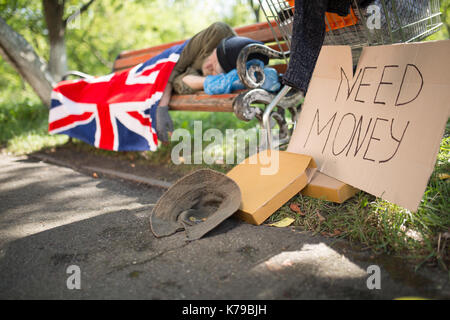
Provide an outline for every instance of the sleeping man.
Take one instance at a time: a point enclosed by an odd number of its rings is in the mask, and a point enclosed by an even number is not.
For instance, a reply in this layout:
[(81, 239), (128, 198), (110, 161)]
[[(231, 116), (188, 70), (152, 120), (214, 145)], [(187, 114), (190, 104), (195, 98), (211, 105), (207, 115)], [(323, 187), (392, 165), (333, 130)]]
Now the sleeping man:
[[(242, 48), (249, 44), (256, 43), (263, 44), (261, 42), (244, 37), (237, 36), (233, 29), (226, 24), (221, 22), (216, 22), (191, 38), (183, 50), (178, 61), (173, 70), (156, 112), (156, 129), (159, 140), (164, 142), (168, 140), (168, 133), (173, 131), (173, 124), (168, 112), (169, 108), (168, 105), (171, 97), (172, 91), (178, 94), (191, 94), (197, 91), (204, 90), (205, 81), (208, 76), (215, 76), (228, 73), (236, 68), (236, 60)], [(268, 63), (268, 57), (257, 55), (253, 57), (264, 61), (264, 63)]]

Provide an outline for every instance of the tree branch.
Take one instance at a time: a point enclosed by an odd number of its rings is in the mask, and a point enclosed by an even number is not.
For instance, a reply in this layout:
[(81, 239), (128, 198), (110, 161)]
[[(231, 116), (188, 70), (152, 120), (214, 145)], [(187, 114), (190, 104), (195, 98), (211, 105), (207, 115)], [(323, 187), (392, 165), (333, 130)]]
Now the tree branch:
[(89, 7), (95, 0), (91, 0), (85, 4), (78, 10), (76, 12), (65, 19), (64, 20), (64, 26), (66, 26), (68, 22), (74, 19), (79, 15), (80, 15), (88, 9)]
[(81, 41), (89, 48), (92, 53), (97, 59), (97, 60), (105, 66), (110, 69), (112, 69), (113, 65), (112, 63), (104, 59), (101, 54), (91, 43), (83, 38), (82, 39)]
[(13, 29), (0, 17), (0, 55), (15, 68), (24, 80), (28, 82), (45, 105), (50, 106), (50, 97), (54, 81), (52, 75), (49, 73), (47, 64), (37, 54), (29, 43), (17, 32)]
[(257, 23), (260, 22), (259, 15), (260, 10), (260, 6), (259, 4), (255, 6), (253, 0), (248, 0), (248, 3), (252, 10), (254, 14), (255, 18), (255, 19)]

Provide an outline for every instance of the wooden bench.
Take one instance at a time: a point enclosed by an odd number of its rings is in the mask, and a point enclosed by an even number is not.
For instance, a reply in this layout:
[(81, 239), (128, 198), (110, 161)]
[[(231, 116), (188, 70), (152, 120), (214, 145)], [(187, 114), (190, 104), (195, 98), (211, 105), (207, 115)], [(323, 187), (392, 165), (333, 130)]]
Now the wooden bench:
[[(277, 30), (273, 24), (273, 29), (267, 22), (263, 22), (233, 29), (239, 36), (243, 36), (263, 42), (266, 45), (251, 45), (242, 52), (238, 60), (238, 68), (239, 77), (249, 89), (228, 94), (214, 95), (208, 95), (203, 92), (189, 95), (172, 95), (169, 105), (170, 110), (187, 111), (228, 112), (234, 112), (239, 119), (247, 121), (257, 118), (264, 127), (263, 119), (264, 107), (273, 101), (275, 95), (258, 88), (262, 83), (262, 77), (257, 82), (246, 73), (245, 63), (247, 56), (253, 52), (260, 52), (276, 59), (275, 64), (269, 63), (280, 73), (284, 73), (287, 67), (285, 62), (288, 54), (285, 44), (276, 40), (273, 30)], [(113, 65), (113, 72), (118, 72), (126, 70), (144, 62), (174, 45), (185, 42), (183, 40), (137, 50), (129, 50), (121, 52), (117, 57)], [(285, 118), (285, 110), (289, 110), (294, 120), (297, 115), (297, 106), (302, 97), (301, 93), (295, 93), (281, 100), (271, 115), (277, 122), (280, 128), (280, 139), (287, 138), (289, 134)], [(71, 72), (67, 75), (84, 76), (79, 72)], [(278, 40), (282, 38), (280, 34), (276, 34)]]

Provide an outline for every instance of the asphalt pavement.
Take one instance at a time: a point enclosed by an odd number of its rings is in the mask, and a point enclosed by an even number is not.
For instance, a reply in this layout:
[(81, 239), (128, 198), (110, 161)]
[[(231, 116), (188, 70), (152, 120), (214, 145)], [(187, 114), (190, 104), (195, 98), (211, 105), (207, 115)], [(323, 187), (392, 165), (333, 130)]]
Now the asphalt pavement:
[(291, 227), (283, 228), (250, 225), (233, 218), (227, 220), (200, 240), (186, 243), (182, 231), (171, 237), (156, 239), (150, 231), (149, 217), (153, 206), (165, 189), (96, 175), (90, 175), (68, 168), (50, 164), (30, 158), (0, 155), (0, 299), (238, 299), (390, 299), (413, 296), (434, 299), (450, 297), (449, 275), (437, 268), (424, 267), (415, 272), (414, 266), (400, 259), (387, 256), (375, 256), (368, 251), (355, 250), (344, 240), (323, 237)]

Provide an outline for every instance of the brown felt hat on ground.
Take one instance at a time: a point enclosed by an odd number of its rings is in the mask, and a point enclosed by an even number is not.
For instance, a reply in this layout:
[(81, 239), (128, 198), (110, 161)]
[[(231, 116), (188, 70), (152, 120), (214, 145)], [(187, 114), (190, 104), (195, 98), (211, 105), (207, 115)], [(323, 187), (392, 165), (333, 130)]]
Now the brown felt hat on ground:
[(163, 194), (156, 204), (152, 211), (150, 218), (151, 230), (156, 237), (162, 237), (172, 235), (178, 231), (185, 230), (187, 240), (197, 240), (229, 217), (238, 210), (241, 202), (241, 193), (239, 187), (234, 181), (223, 174), (209, 169), (201, 169), (190, 174), (180, 179)]

